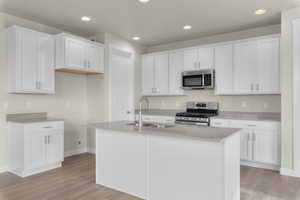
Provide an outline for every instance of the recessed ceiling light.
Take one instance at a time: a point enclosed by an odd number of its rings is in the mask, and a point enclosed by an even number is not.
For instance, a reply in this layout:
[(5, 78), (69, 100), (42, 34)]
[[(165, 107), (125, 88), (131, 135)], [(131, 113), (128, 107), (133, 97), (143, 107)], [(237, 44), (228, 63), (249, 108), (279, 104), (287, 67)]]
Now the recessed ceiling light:
[(136, 41), (140, 40), (140, 37), (136, 36), (131, 38)]
[(91, 18), (86, 16), (83, 16), (81, 19), (82, 21), (87, 22), (91, 21)]
[(255, 14), (258, 15), (262, 15), (266, 13), (268, 11), (264, 9), (259, 9), (255, 11)]
[(191, 30), (192, 28), (193, 27), (189, 25), (186, 25), (182, 28), (185, 30)]
[(147, 3), (151, 0), (138, 0), (142, 3)]

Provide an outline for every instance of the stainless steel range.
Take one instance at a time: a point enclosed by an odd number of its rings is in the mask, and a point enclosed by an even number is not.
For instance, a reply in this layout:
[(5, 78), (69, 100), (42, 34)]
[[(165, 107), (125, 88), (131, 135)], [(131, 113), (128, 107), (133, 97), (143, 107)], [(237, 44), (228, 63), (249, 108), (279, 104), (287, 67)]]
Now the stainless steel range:
[(181, 124), (201, 125), (205, 126), (209, 126), (210, 124), (210, 117), (218, 115), (219, 104), (216, 102), (188, 102), (186, 112), (178, 113), (176, 115), (176, 123)]

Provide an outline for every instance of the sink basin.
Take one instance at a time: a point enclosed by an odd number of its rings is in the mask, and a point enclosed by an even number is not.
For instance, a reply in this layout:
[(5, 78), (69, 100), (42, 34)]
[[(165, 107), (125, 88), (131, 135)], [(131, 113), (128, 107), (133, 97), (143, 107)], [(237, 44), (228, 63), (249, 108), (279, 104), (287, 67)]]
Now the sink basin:
[[(142, 127), (157, 128), (168, 128), (175, 127), (175, 124), (169, 124), (155, 123), (143, 122), (143, 123)], [(138, 122), (131, 122), (126, 125), (130, 126), (134, 126), (138, 127), (138, 125), (139, 127)]]

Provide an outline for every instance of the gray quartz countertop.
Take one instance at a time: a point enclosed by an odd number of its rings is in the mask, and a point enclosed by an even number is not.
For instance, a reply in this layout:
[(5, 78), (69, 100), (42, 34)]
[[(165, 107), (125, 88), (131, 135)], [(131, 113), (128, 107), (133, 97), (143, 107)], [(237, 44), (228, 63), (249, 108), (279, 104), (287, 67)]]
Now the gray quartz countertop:
[(56, 118), (52, 118), (47, 116), (47, 113), (22, 113), (18, 114), (7, 114), (7, 116), (6, 117), (8, 122), (20, 123), (24, 124), (33, 123), (52, 122), (57, 121), (65, 121), (62, 119)]
[(33, 123), (51, 122), (60, 121), (64, 121), (63, 119), (55, 118), (50, 118), (46, 117), (48, 118), (43, 118), (27, 119), (16, 119), (8, 120), (8, 122), (20, 123), (24, 124)]
[(279, 113), (259, 113), (241, 112), (220, 112), (218, 116), (212, 117), (214, 119), (225, 119), (240, 120), (259, 121), (273, 121), (280, 122), (281, 120), (281, 114)]
[(132, 125), (128, 125), (129, 121), (119, 121), (117, 122), (110, 122), (90, 124), (89, 127), (94, 128), (100, 130), (108, 130), (112, 131), (129, 133), (136, 134), (151, 135), (167, 137), (172, 137), (181, 138), (204, 141), (209, 142), (215, 142), (219, 143), (224, 141), (227, 138), (233, 135), (238, 133), (240, 129), (224, 128), (214, 128), (202, 126), (182, 125), (177, 124), (173, 127), (165, 128), (155, 128), (143, 127), (141, 131), (139, 128)]
[[(280, 122), (281, 120), (281, 115), (280, 113), (276, 113), (256, 112), (239, 112), (221, 111), (223, 112), (219, 112), (219, 115), (211, 118), (220, 119), (225, 119), (240, 120), (259, 121), (273, 121)], [(149, 110), (142, 110), (142, 114), (144, 115), (163, 116), (171, 116), (175, 117), (177, 113), (182, 112), (186, 112), (183, 110), (173, 110), (155, 109), (151, 109)], [(138, 113), (138, 110), (136, 110), (136, 113)]]
[[(182, 112), (186, 112), (183, 110), (175, 110), (159, 109), (148, 109), (150, 110), (143, 109), (142, 112), (143, 115), (147, 115), (160, 116), (174, 116), (175, 118), (176, 113)], [(139, 112), (139, 110), (136, 110), (135, 113), (138, 114)]]

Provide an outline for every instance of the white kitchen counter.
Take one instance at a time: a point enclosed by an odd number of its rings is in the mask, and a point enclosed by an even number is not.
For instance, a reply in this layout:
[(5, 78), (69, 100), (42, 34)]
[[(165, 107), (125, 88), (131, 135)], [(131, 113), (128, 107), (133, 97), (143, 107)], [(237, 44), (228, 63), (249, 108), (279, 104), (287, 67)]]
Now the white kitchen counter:
[(148, 200), (180, 200), (184, 199), (193, 200), (205, 199), (214, 200), (240, 200), (240, 138), (239, 129), (215, 128), (194, 126), (180, 125), (169, 128), (143, 128), (141, 131), (133, 126), (125, 125), (129, 122), (121, 122), (101, 123), (89, 125), (96, 129), (96, 183), (108, 187)]
[(127, 125), (131, 122), (127, 121), (119, 121), (117, 122), (111, 122), (91, 124), (90, 123), (89, 127), (105, 130), (110, 130), (120, 132), (125, 132), (134, 134), (147, 135), (152, 135), (169, 137), (184, 138), (212, 142), (223, 142), (226, 138), (231, 136), (237, 133), (241, 129), (229, 128), (215, 128), (203, 126), (199, 126), (183, 125), (175, 124), (174, 127), (164, 128), (143, 127), (141, 131), (139, 128), (132, 125)]

